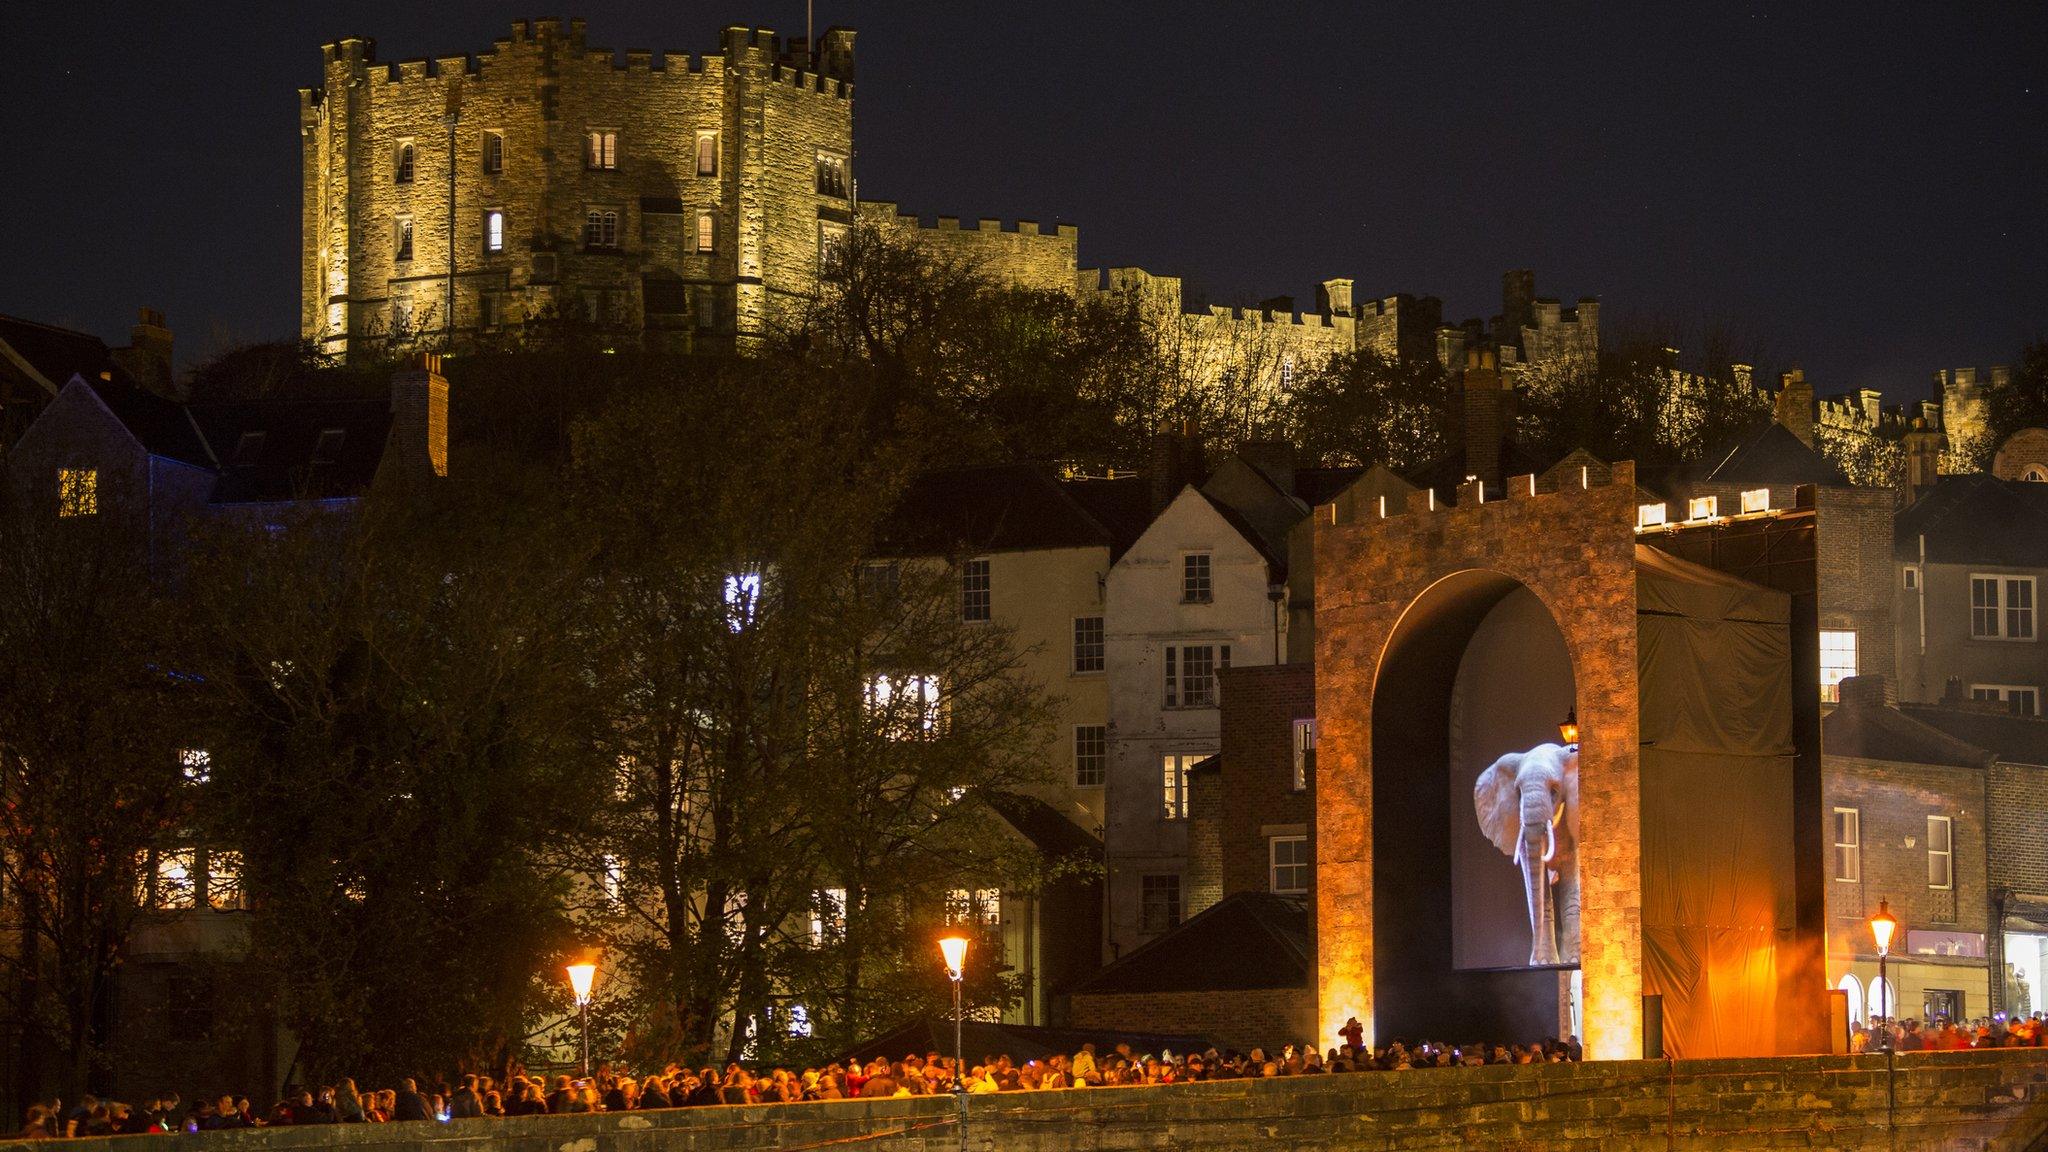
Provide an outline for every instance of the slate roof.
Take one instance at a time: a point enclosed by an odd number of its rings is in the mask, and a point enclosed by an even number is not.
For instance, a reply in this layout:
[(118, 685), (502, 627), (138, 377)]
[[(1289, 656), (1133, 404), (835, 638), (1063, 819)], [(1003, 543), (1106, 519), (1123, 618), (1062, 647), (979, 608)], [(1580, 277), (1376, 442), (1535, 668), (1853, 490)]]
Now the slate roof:
[[(73, 375), (97, 381), (101, 372), (111, 372), (117, 379), (126, 380), (126, 375), (113, 360), (105, 341), (86, 333), (11, 316), (0, 315), (0, 340), (14, 356), (25, 362), (54, 389), (60, 390)], [(12, 360), (6, 353), (0, 353), (0, 360)], [(15, 367), (11, 363), (0, 369)]]
[(1742, 436), (1717, 452), (1711, 452), (1696, 473), (1701, 480), (1758, 485), (1785, 486), (1807, 484), (1830, 486), (1848, 486), (1850, 482), (1841, 469), (1780, 424), (1772, 421)]
[(979, 793), (982, 800), (1048, 858), (1067, 858), (1079, 856), (1098, 861), (1104, 856), (1102, 842), (1062, 814), (1048, 802), (1025, 794), (987, 789)]
[(1021, 463), (937, 470), (920, 475), (909, 486), (881, 532), (883, 550), (893, 555), (933, 555), (1112, 545), (1112, 533), (1093, 517), (1043, 465)]
[(1270, 540), (1253, 525), (1245, 515), (1230, 505), (1198, 488), (1198, 492), (1234, 530), (1255, 547), (1266, 561), (1275, 582), (1285, 581), (1287, 572), (1287, 547), (1285, 539)]
[(1901, 704), (1900, 711), (1909, 717), (1950, 737), (1978, 748), (1987, 750), (2006, 763), (2048, 766), (2048, 719), (1936, 704)]
[[(387, 402), (382, 400), (261, 400), (196, 406), (192, 413), (219, 459), (222, 473), (209, 501), (217, 505), (351, 497), (368, 489), (383, 457), (392, 421)], [(338, 445), (333, 436), (321, 439), (328, 432), (340, 432)]]
[(1899, 558), (1918, 560), (1919, 536), (1926, 535), (1928, 561), (1938, 563), (1970, 563), (2022, 567), (2048, 567), (2048, 483), (2002, 480), (1991, 475), (1978, 473), (1943, 477), (1895, 519), (1895, 553)]
[(211, 470), (215, 465), (214, 458), (186, 406), (131, 383), (123, 376), (118, 375), (111, 381), (94, 378), (74, 377), (92, 390), (95, 395), (150, 454)]
[[(961, 1026), (961, 1043), (966, 1061), (979, 1063), (1000, 1055), (1009, 1055), (1016, 1063), (1078, 1053), (1084, 1043), (1095, 1043), (1098, 1053), (1108, 1054), (1120, 1043), (1128, 1043), (1134, 1053), (1202, 1051), (1211, 1045), (1205, 1037), (1182, 1034), (1148, 1033), (1068, 1028), (1063, 1029), (971, 1021)], [(951, 1056), (954, 1049), (954, 1023), (950, 1017), (927, 1017), (913, 1020), (880, 1037), (865, 1042), (835, 1057), (835, 1063), (850, 1059), (866, 1061), (878, 1058), (897, 1060), (913, 1054), (922, 1056), (935, 1051)]]
[(1994, 754), (1895, 708), (1846, 702), (1824, 717), (1822, 724), (1822, 750), (1824, 754), (1898, 763), (1964, 767), (1984, 767)]
[(1095, 973), (1071, 989), (1072, 995), (1228, 991), (1307, 987), (1313, 964), (1308, 911), (1304, 902), (1261, 892), (1241, 892), (1228, 897), (1179, 926)]

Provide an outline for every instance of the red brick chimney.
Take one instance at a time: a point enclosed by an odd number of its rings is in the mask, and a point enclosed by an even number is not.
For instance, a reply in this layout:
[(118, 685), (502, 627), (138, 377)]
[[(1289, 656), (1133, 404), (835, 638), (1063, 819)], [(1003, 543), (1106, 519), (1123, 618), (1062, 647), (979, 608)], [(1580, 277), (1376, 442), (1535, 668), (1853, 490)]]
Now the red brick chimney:
[(1812, 386), (1805, 381), (1803, 369), (1795, 369), (1781, 376), (1781, 386), (1774, 403), (1773, 419), (1795, 435), (1801, 442), (1810, 447), (1815, 446), (1814, 415), (1814, 395)]
[(1502, 483), (1500, 451), (1507, 423), (1506, 397), (1493, 350), (1475, 350), (1468, 351), (1463, 383), (1463, 429), (1465, 472), (1490, 486), (1497, 487)]
[(405, 367), (393, 374), (391, 398), (392, 423), (386, 461), (409, 476), (431, 475), (444, 478), (447, 474), (448, 406), (448, 381), (441, 375), (441, 356), (435, 352), (414, 353)]
[(1169, 505), (1187, 485), (1200, 483), (1207, 475), (1202, 441), (1192, 421), (1184, 423), (1178, 431), (1161, 432), (1154, 435), (1147, 470), (1151, 514), (1156, 517)]

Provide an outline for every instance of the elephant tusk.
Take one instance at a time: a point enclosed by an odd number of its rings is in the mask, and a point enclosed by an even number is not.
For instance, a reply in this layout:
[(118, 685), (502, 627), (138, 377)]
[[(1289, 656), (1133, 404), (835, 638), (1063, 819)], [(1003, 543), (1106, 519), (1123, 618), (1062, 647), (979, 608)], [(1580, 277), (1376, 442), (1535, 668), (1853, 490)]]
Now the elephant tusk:
[(1546, 824), (1546, 848), (1541, 860), (1546, 864), (1552, 860), (1555, 854), (1556, 848), (1553, 825)]

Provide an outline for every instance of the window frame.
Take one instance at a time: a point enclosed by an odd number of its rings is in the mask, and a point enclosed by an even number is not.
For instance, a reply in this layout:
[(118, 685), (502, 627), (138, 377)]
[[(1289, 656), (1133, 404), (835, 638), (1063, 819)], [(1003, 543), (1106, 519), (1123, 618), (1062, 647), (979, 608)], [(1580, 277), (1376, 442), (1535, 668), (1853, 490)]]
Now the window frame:
[[(1832, 842), (1830, 872), (1834, 882), (1861, 883), (1860, 864), (1861, 851), (1860, 808), (1837, 806), (1832, 808), (1830, 834)], [(1845, 860), (1849, 864), (1848, 875), (1842, 875), (1845, 869), (1841, 866)], [(1851, 838), (1847, 840), (1842, 839), (1845, 831)], [(1848, 817), (1845, 828), (1844, 816)]]
[(699, 254), (712, 255), (717, 254), (717, 212), (710, 210), (703, 210), (696, 213), (692, 236), (693, 251)]
[(849, 199), (851, 191), (850, 160), (844, 153), (826, 149), (816, 149), (814, 154), (815, 194), (834, 199)]
[[(1164, 678), (1163, 707), (1170, 709), (1214, 708), (1220, 706), (1220, 672), (1230, 667), (1231, 645), (1226, 643), (1172, 644), (1164, 646)], [(1200, 699), (1196, 699), (1189, 655), (1195, 651), (1207, 652), (1208, 660), (1205, 681), (1206, 691)]]
[(415, 257), (414, 240), (414, 217), (408, 213), (394, 216), (394, 263), (410, 263)]
[[(1276, 835), (1268, 838), (1268, 874), (1269, 892), (1276, 895), (1306, 895), (1310, 889), (1310, 878), (1312, 859), (1308, 851), (1308, 836), (1304, 834)], [(1283, 887), (1280, 880), (1281, 868), (1300, 871), (1300, 883), (1299, 887)], [(1281, 845), (1300, 846), (1302, 858), (1284, 863), (1279, 859)]]
[[(2038, 585), (2036, 576), (2009, 573), (1971, 572), (1970, 577), (1970, 639), (2012, 643), (2035, 643), (2039, 637), (2038, 610)], [(1979, 604), (1978, 596), (1979, 585), (1987, 585), (1996, 593), (1991, 604)], [(2026, 606), (2017, 608), (2012, 601), (2014, 588), (2025, 585)], [(1993, 631), (1980, 631), (1979, 614), (1988, 612)], [(2023, 612), (2026, 630), (2024, 635), (2015, 634), (2015, 616)]]
[(1206, 551), (1182, 553), (1181, 604), (1209, 604), (1214, 602), (1214, 576), (1213, 553)]
[(1162, 775), (1158, 778), (1161, 785), (1160, 804), (1156, 810), (1162, 822), (1175, 823), (1187, 821), (1190, 811), (1190, 773), (1193, 766), (1214, 753), (1161, 752)]
[(498, 130), (484, 130), (481, 135), (480, 156), (480, 171), (486, 175), (501, 175), (504, 168), (504, 133)]
[(988, 558), (976, 558), (963, 561), (960, 572), (961, 618), (964, 623), (987, 623), (992, 621), (992, 564)]
[(483, 216), (482, 252), (487, 256), (504, 254), (505, 224), (505, 209), (498, 207), (484, 209)]
[[(1109, 764), (1107, 733), (1107, 724), (1077, 724), (1072, 726), (1073, 781), (1075, 787), (1086, 788), (1106, 787)], [(1083, 767), (1092, 760), (1095, 771), (1084, 774)]]
[[(720, 157), (720, 131), (714, 130), (698, 130), (695, 139), (695, 151), (693, 157), (693, 168), (697, 177), (706, 178), (715, 178), (719, 175)], [(707, 165), (707, 154), (710, 160)]]
[(589, 251), (620, 251), (620, 213), (615, 209), (600, 207), (591, 207), (586, 209), (584, 236), (584, 250)]
[(591, 128), (586, 130), (585, 167), (587, 171), (616, 171), (618, 166), (618, 130), (609, 128)]
[(1291, 790), (1297, 793), (1307, 791), (1308, 781), (1314, 770), (1318, 735), (1317, 720), (1312, 717), (1294, 719), (1291, 723), (1292, 765)]
[(392, 181), (394, 185), (412, 185), (416, 177), (417, 150), (415, 141), (409, 137), (395, 142), (392, 160)]
[[(1860, 674), (1860, 636), (1856, 629), (1821, 629), (1819, 633), (1819, 670), (1821, 698), (1823, 702), (1838, 703), (1840, 699), (1839, 681)], [(1849, 656), (1851, 661), (1845, 674), (1836, 677), (1832, 683), (1828, 678), (1831, 670), (1838, 670), (1843, 666), (1838, 663), (1830, 664), (1829, 637), (1849, 637)]]
[[(1142, 935), (1158, 935), (1171, 931), (1184, 922), (1184, 896), (1182, 878), (1179, 873), (1146, 873), (1140, 875), (1138, 928)], [(1155, 892), (1162, 909), (1160, 920), (1164, 922), (1156, 925), (1149, 914), (1154, 904)]]
[[(1953, 826), (1953, 818), (1945, 815), (1928, 814), (1927, 822), (1928, 889), (1942, 891), (1954, 890), (1955, 885)], [(1941, 828), (1944, 847), (1938, 851), (1935, 846), (1935, 830)], [(1936, 861), (1941, 861), (1943, 880), (1940, 884), (1935, 882)]]
[[(1106, 635), (1105, 618), (1101, 615), (1073, 616), (1070, 675), (1100, 675), (1106, 671)], [(1084, 666), (1091, 662), (1092, 653), (1092, 666)]]
[(2024, 694), (2029, 704), (2024, 714), (2037, 717), (2041, 715), (2040, 708), (2041, 691), (2038, 687), (2031, 685), (1972, 683), (1970, 687), (1971, 698), (1975, 701), (1982, 701), (2011, 703), (2016, 694)]

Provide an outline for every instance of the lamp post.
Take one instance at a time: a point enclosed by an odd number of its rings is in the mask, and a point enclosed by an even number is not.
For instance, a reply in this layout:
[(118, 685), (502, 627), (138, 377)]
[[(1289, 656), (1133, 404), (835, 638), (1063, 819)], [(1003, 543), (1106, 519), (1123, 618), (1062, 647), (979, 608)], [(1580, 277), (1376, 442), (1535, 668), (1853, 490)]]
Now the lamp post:
[(1579, 727), (1576, 717), (1575, 703), (1568, 711), (1567, 717), (1559, 725), (1559, 729), (1562, 743), (1569, 747), (1578, 745), (1580, 737)]
[(1887, 977), (1887, 960), (1889, 947), (1897, 927), (1897, 920), (1889, 913), (1888, 900), (1881, 899), (1879, 911), (1869, 921), (1879, 956), (1879, 1015), (1882, 1022), (1887, 1062), (1887, 1129), (1894, 1127), (1895, 1103), (1895, 1044), (1889, 1015), (1896, 997)]
[(581, 1073), (584, 1078), (588, 1078), (590, 1070), (589, 1047), (589, 1006), (597, 966), (589, 961), (567, 965), (566, 969), (580, 1014), (581, 1026)]
[(961, 1152), (966, 1152), (968, 1145), (967, 1127), (968, 1117), (968, 1100), (967, 1071), (964, 1063), (962, 986), (968, 941), (964, 936), (954, 935), (942, 939), (939, 943), (945, 965), (952, 985), (955, 1031), (956, 1090), (959, 1098), (959, 1127)]

